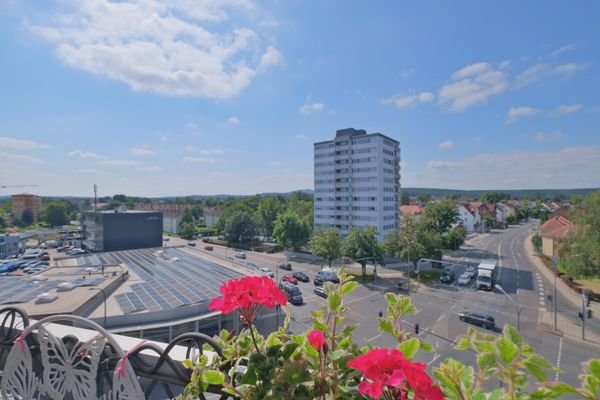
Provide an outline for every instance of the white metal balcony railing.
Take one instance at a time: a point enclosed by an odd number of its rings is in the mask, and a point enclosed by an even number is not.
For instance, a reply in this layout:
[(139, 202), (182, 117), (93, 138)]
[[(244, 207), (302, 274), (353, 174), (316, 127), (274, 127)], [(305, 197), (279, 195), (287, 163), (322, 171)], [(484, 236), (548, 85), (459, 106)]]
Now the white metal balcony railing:
[[(173, 398), (180, 394), (190, 380), (190, 371), (183, 367), (182, 361), (198, 354), (206, 354), (211, 357), (217, 354), (222, 355), (221, 349), (213, 339), (201, 333), (188, 333), (180, 335), (170, 343), (153, 342), (110, 333), (94, 322), (82, 317), (70, 315), (56, 315), (37, 321), (30, 320), (25, 312), (17, 307), (0, 308), (0, 399), (73, 399), (77, 400), (100, 399), (162, 399)], [(222, 392), (220, 387), (210, 387), (205, 394), (223, 400), (233, 397)], [(204, 351), (205, 344), (214, 351)]]

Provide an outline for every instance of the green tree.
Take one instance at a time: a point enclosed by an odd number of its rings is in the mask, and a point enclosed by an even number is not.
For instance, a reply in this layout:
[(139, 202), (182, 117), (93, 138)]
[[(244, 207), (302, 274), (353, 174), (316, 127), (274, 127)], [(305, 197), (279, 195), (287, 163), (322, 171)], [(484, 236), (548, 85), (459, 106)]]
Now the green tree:
[(400, 199), (401, 205), (409, 205), (410, 203), (410, 198), (409, 194), (406, 190), (402, 190)]
[(494, 204), (500, 201), (511, 197), (506, 194), (501, 192), (487, 192), (489, 193), (485, 193), (481, 196), (481, 200), (483, 203), (490, 204)]
[(21, 220), (24, 226), (28, 226), (34, 223), (34, 218), (33, 214), (31, 210), (24, 210), (21, 216)]
[(267, 196), (262, 198), (258, 204), (257, 214), (257, 218), (261, 229), (262, 229), (263, 235), (269, 237), (273, 236), (273, 232), (275, 221), (279, 213), (282, 212), (283, 206), (282, 202), (276, 197), (271, 196)]
[(223, 232), (228, 240), (235, 242), (250, 242), (256, 235), (257, 229), (257, 225), (251, 213), (246, 211), (235, 211), (224, 221)]
[(506, 219), (506, 223), (509, 224), (514, 224), (516, 223), (516, 219), (515, 216), (511, 215), (508, 215)]
[(308, 242), (310, 235), (310, 229), (306, 221), (295, 213), (289, 211), (284, 213), (279, 214), (274, 224), (273, 235), (279, 244), (285, 248), (291, 247), (297, 250)]
[(420, 258), (441, 259), (442, 238), (440, 234), (434, 231), (428, 230), (426, 226), (421, 222), (408, 217), (403, 217), (402, 225), (404, 229), (399, 233), (391, 233), (386, 239), (384, 245), (387, 253), (398, 258), (412, 262), (415, 267)]
[(181, 237), (188, 240), (192, 239), (195, 234), (195, 230), (194, 225), (188, 222), (182, 222), (180, 225), (180, 229), (179, 233)]
[(310, 247), (313, 253), (314, 254), (328, 261), (329, 267), (331, 267), (332, 261), (340, 257), (342, 253), (342, 238), (337, 230), (333, 228), (320, 230), (314, 233), (310, 241)]
[(121, 203), (126, 203), (127, 201), (127, 196), (123, 194), (115, 194), (112, 198), (113, 201), (117, 201)]
[(369, 261), (373, 261), (383, 265), (383, 250), (377, 241), (377, 230), (373, 227), (369, 226), (362, 229), (354, 226), (343, 241), (342, 251), (345, 256), (360, 264), (362, 269), (362, 275), (366, 276), (366, 266)]
[(55, 226), (59, 226), (68, 224), (69, 220), (69, 209), (68, 205), (64, 202), (60, 201), (53, 201), (48, 203), (44, 211), (44, 219), (51, 227)]
[(1, 215), (0, 218), (0, 228), (2, 228), (2, 229), (6, 227), (6, 221)]
[(444, 200), (440, 202), (431, 202), (426, 205), (422, 215), (421, 219), (426, 228), (441, 234), (447, 232), (453, 225), (459, 221), (459, 214), (455, 204), (452, 200)]
[(302, 217), (306, 224), (309, 228), (309, 232), (312, 231), (313, 223), (313, 216), (314, 212), (313, 205), (313, 197), (307, 193), (299, 192), (293, 192), (288, 199), (286, 211), (292, 212)]
[(573, 278), (588, 278), (600, 276), (600, 189), (585, 197), (581, 203), (581, 207), (574, 212), (574, 232), (571, 241), (570, 252), (567, 253), (565, 262), (567, 266), (567, 274)]
[(431, 201), (431, 195), (426, 193), (421, 193), (416, 196), (417, 203), (418, 202), (421, 204), (425, 204)]

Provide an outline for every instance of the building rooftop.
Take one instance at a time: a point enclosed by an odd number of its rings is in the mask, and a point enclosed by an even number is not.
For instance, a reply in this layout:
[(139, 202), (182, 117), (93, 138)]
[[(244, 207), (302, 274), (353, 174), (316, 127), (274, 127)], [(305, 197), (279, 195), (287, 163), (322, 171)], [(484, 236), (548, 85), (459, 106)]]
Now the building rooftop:
[(547, 220), (540, 228), (542, 237), (557, 238), (563, 237), (565, 235), (570, 231), (573, 225), (570, 220), (560, 215), (554, 217)]

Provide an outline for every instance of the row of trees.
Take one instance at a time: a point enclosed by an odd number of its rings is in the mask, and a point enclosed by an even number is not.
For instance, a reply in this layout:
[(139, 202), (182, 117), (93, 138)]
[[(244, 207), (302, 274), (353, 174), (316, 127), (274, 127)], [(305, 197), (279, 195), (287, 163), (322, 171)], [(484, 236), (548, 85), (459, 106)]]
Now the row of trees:
[(564, 240), (560, 247), (560, 254), (561, 261), (568, 276), (572, 278), (596, 278), (600, 277), (600, 189), (590, 194), (584, 198), (578, 198), (573, 203), (573, 215), (574, 229), (569, 237)]

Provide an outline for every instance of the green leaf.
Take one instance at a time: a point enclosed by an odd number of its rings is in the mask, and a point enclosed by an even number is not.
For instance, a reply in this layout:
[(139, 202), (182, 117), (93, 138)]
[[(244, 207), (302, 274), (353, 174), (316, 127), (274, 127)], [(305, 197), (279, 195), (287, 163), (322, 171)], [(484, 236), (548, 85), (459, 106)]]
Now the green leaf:
[(520, 334), (515, 327), (514, 327), (510, 325), (506, 325), (504, 328), (504, 333), (503, 331), (504, 337), (505, 337), (510, 340), (513, 344), (518, 345), (522, 344), (522, 340)]
[(487, 394), (487, 400), (501, 400), (503, 397), (503, 390), (498, 388)]
[(379, 318), (379, 331), (383, 333), (388, 333), (392, 335), (395, 335), (395, 329), (392, 322), (390, 320), (381, 318), (380, 320)]
[(402, 352), (407, 359), (411, 360), (417, 352), (420, 346), (419, 339), (417, 338), (412, 338), (412, 339), (402, 342), (398, 347), (401, 352), (402, 350)]
[(420, 343), (420, 349), (426, 352), (431, 352), (433, 351), (433, 347), (430, 343), (423, 340), (421, 340)]
[(343, 350), (337, 350), (329, 353), (329, 357), (333, 360), (337, 360), (341, 358), (346, 352)]
[(511, 364), (515, 358), (518, 352), (518, 348), (515, 344), (505, 337), (500, 337), (496, 344), (498, 351), (500, 357), (505, 364)]
[(223, 384), (225, 379), (225, 375), (220, 371), (212, 370), (207, 370), (202, 372), (202, 380), (210, 385), (221, 385)]
[(481, 353), (477, 358), (477, 363), (480, 369), (481, 370), (486, 374), (488, 374), (491, 370), (497, 366), (497, 362), (496, 355), (495, 353)]
[(486, 340), (476, 340), (472, 341), (472, 346), (475, 351), (479, 353), (483, 353), (486, 352), (491, 353), (495, 353), (496, 351), (496, 347), (495, 347), (493, 342)]
[(182, 363), (185, 368), (190, 369), (193, 367), (193, 364), (191, 359), (184, 359)]
[(464, 336), (459, 339), (458, 343), (454, 348), (457, 350), (466, 350), (471, 348), (471, 343), (468, 337)]
[(589, 373), (597, 379), (600, 380), (600, 359), (594, 359), (589, 361), (588, 369)]
[(358, 282), (353, 281), (349, 281), (351, 282), (344, 283), (341, 288), (341, 296), (344, 297), (348, 295), (354, 291), (358, 285)]
[(533, 356), (526, 360), (523, 364), (526, 370), (538, 380), (540, 381), (544, 381), (547, 379), (545, 369), (549, 369), (549, 364), (539, 356)]
[(338, 309), (341, 305), (341, 298), (340, 294), (336, 291), (330, 291), (327, 299), (328, 301), (328, 305), (330, 310), (337, 311)]

